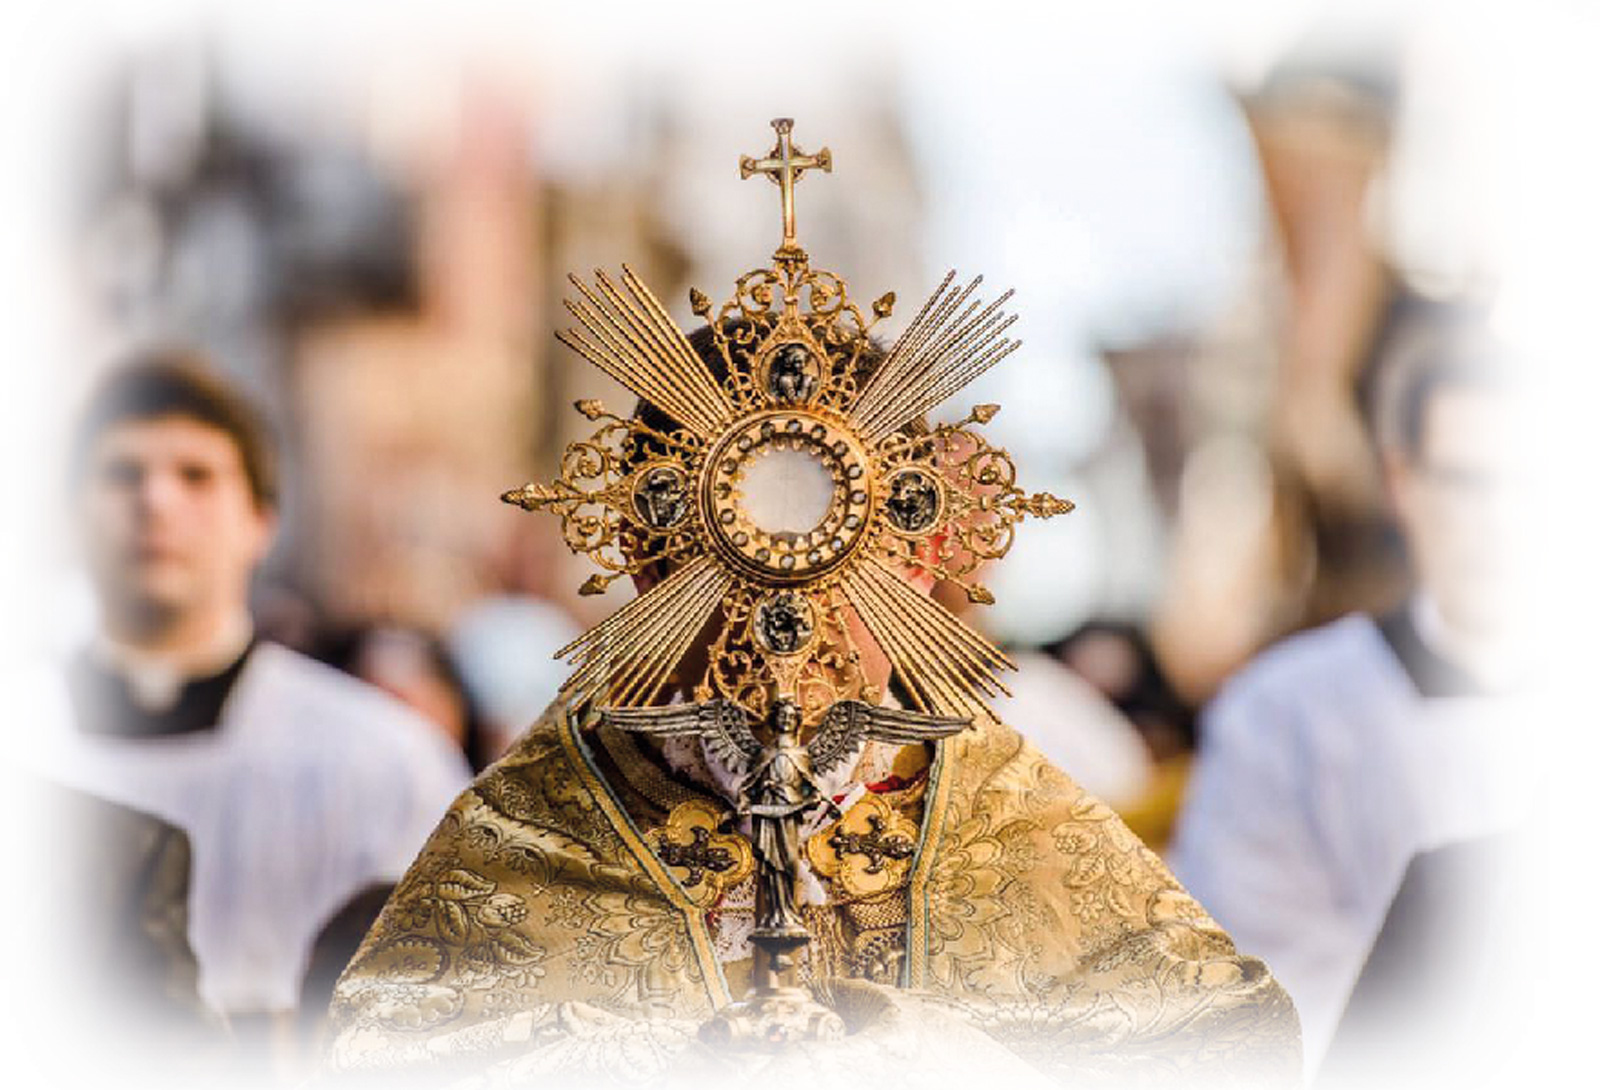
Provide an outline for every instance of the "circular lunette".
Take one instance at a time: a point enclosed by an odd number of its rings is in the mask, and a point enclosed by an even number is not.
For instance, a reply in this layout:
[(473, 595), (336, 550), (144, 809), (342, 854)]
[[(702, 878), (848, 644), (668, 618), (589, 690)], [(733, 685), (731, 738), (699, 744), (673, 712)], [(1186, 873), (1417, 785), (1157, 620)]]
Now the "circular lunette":
[[(855, 551), (870, 527), (874, 501), (871, 462), (859, 441), (847, 428), (811, 412), (792, 410), (759, 411), (732, 427), (708, 453), (701, 471), (701, 511), (715, 549), (735, 568), (755, 580), (771, 583), (803, 582), (833, 570)], [(824, 520), (806, 532), (770, 532), (754, 524), (743, 507), (739, 490), (743, 468), (756, 454), (772, 449), (801, 451), (812, 456), (831, 478), (833, 491)]]

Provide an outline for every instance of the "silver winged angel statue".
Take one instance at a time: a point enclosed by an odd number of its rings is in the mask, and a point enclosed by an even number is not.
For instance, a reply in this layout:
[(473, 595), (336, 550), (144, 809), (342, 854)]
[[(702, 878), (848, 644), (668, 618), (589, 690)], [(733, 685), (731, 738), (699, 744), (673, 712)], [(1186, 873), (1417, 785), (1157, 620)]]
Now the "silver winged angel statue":
[(868, 740), (904, 745), (947, 737), (970, 727), (971, 720), (879, 706), (856, 700), (840, 701), (828, 709), (810, 742), (802, 744), (799, 737), (802, 719), (798, 705), (788, 697), (775, 700), (769, 713), (770, 743), (760, 741), (746, 712), (732, 701), (719, 698), (700, 703), (648, 708), (610, 708), (600, 711), (601, 722), (617, 729), (656, 736), (691, 735), (703, 737), (709, 751), (730, 768), (745, 770), (738, 791), (738, 814), (751, 817), (758, 881), (756, 938), (802, 943), (808, 935), (795, 905), (800, 859), (800, 829), (804, 815), (819, 804), (837, 809), (817, 779), (846, 761)]

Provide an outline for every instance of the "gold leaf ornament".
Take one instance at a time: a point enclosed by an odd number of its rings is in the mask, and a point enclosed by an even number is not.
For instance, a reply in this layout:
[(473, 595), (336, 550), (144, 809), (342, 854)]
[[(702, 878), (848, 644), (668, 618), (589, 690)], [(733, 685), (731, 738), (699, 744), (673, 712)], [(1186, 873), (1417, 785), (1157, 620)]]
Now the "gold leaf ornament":
[(754, 868), (754, 856), (749, 842), (736, 833), (722, 831), (726, 815), (721, 808), (704, 799), (692, 799), (675, 806), (662, 826), (647, 832), (645, 838), (661, 861), (672, 873), (691, 900), (700, 908), (713, 907), (726, 891), (750, 876)]
[(878, 795), (867, 794), (855, 803), (842, 818), (811, 837), (806, 844), (807, 858), (818, 874), (837, 883), (853, 899), (871, 897), (902, 885), (914, 859), (919, 832), (917, 825)]

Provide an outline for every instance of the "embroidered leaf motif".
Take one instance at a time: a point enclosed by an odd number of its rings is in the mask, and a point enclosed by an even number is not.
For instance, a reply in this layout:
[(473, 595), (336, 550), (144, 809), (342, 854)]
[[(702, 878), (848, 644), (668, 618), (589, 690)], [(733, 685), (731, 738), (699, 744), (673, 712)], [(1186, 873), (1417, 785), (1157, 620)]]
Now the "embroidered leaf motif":
[(495, 889), (495, 884), (477, 875), (463, 869), (453, 869), (442, 875), (436, 884), (437, 895), (447, 901), (459, 901), (489, 893)]
[(442, 937), (449, 941), (464, 942), (468, 935), (469, 925), (467, 913), (461, 905), (453, 901), (443, 901), (438, 920), (439, 931)]
[(1070, 886), (1083, 887), (1102, 881), (1106, 873), (1106, 867), (1103, 857), (1098, 855), (1082, 855), (1070, 862), (1067, 867), (1065, 882)]
[(500, 956), (504, 961), (515, 964), (521, 964), (540, 960), (544, 954), (543, 949), (525, 936), (515, 931), (507, 930), (495, 935), (493, 942)]

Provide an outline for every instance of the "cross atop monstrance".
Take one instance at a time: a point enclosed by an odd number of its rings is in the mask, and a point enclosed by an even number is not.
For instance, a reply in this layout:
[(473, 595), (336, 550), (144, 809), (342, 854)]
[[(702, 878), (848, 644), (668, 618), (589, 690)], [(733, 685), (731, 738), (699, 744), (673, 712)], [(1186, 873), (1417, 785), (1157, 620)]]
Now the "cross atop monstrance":
[(757, 159), (747, 156), (740, 156), (741, 180), (758, 173), (763, 174), (780, 187), (783, 222), (783, 240), (776, 256), (780, 258), (804, 258), (804, 252), (796, 242), (794, 187), (808, 168), (831, 172), (832, 160), (830, 149), (824, 147), (814, 155), (808, 155), (792, 143), (790, 137), (794, 121), (789, 118), (777, 118), (770, 123), (777, 133), (778, 142), (766, 158)]

